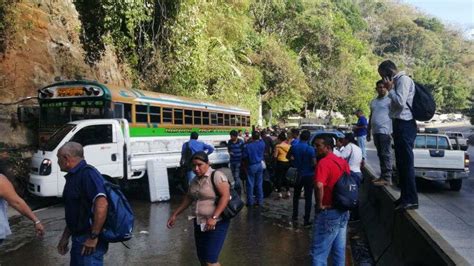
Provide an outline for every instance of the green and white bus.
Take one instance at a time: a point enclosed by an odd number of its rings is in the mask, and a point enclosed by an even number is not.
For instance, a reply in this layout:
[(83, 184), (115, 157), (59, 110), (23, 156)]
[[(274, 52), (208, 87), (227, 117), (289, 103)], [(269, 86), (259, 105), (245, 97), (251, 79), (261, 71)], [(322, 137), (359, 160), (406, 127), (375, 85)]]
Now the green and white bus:
[(30, 179), (28, 188), (31, 193), (40, 196), (61, 196), (65, 182), (65, 172), (61, 172), (57, 163), (56, 153), (63, 144), (69, 141), (81, 143), (84, 147), (85, 158), (89, 164), (94, 165), (105, 177), (126, 180), (142, 178), (146, 173), (150, 178), (150, 167), (155, 169), (153, 174), (162, 177), (167, 177), (167, 169), (178, 167), (183, 143), (189, 139), (191, 131), (199, 132), (199, 139), (216, 147), (215, 152), (209, 157), (212, 164), (226, 164), (229, 159), (225, 143), (229, 138), (230, 129), (250, 129), (250, 111), (238, 107), (207, 101), (202, 101), (171, 95), (112, 86), (90, 81), (61, 81), (38, 90), (40, 109), (40, 133), (45, 142), (32, 157)]

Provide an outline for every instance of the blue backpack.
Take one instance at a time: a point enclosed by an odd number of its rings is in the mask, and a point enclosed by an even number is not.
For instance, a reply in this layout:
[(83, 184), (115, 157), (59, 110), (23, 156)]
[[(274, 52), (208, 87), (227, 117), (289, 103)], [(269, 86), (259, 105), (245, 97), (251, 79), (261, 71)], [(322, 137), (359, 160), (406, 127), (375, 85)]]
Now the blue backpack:
[(108, 242), (121, 242), (126, 241), (132, 238), (132, 234), (134, 223), (134, 215), (132, 210), (125, 196), (121, 191), (119, 186), (111, 183), (105, 180), (104, 185), (108, 202), (108, 208), (107, 217), (101, 235), (102, 239)]
[[(358, 177), (351, 171), (348, 173), (344, 171), (340, 177), (333, 188), (333, 206), (337, 209), (344, 211), (353, 210), (357, 208), (359, 204), (359, 188), (360, 182)], [(342, 169), (336, 161), (334, 161), (341, 170)]]
[[(100, 234), (100, 238), (111, 243), (127, 241), (131, 239), (134, 225), (134, 214), (126, 198), (122, 192), (119, 186), (104, 180), (104, 188), (107, 196), (108, 206), (107, 216), (101, 233)], [(87, 208), (89, 204), (85, 202), (85, 198), (83, 195), (81, 204)], [(97, 171), (93, 166), (87, 165), (83, 169), (92, 169)]]

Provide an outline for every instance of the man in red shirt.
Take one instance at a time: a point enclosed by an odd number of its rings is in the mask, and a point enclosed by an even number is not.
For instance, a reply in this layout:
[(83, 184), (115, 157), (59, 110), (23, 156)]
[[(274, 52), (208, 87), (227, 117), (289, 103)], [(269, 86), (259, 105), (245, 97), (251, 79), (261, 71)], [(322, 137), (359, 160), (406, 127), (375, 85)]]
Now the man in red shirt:
[(314, 180), (316, 195), (316, 212), (313, 230), (313, 241), (312, 246), (313, 266), (326, 265), (329, 253), (332, 249), (332, 261), (334, 266), (345, 265), (345, 257), (346, 235), (347, 224), (349, 217), (349, 211), (343, 211), (333, 208), (333, 204), (332, 193), (334, 186), (344, 172), (350, 173), (350, 169), (347, 162), (333, 154), (333, 148), (335, 144), (335, 140), (328, 136), (321, 136), (316, 137), (315, 146), (319, 160), (316, 167)]

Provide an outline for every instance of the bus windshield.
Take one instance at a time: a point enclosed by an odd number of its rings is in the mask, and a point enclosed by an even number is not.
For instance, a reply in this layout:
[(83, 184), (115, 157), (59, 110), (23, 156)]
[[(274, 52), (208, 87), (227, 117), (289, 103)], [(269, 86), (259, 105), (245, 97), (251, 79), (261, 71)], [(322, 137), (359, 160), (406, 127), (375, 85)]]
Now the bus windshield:
[(70, 124), (66, 124), (55, 132), (49, 139), (45, 145), (43, 146), (43, 150), (46, 151), (53, 151), (59, 144), (62, 140), (70, 131), (76, 127), (76, 125)]
[(95, 119), (104, 118), (104, 112), (102, 107), (45, 107), (41, 109), (40, 128), (48, 128), (61, 126), (68, 122), (73, 121), (85, 119)]

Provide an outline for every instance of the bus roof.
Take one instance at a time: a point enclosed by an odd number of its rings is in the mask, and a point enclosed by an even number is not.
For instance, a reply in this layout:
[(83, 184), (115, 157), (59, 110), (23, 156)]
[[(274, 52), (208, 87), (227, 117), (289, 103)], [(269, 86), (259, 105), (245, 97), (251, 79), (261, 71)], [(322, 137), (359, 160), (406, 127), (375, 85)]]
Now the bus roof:
[(120, 86), (100, 83), (96, 81), (84, 80), (72, 80), (68, 81), (63, 81), (51, 84), (43, 88), (77, 85), (93, 85), (98, 86), (105, 90), (109, 94), (113, 101), (133, 103), (154, 103), (158, 104), (193, 108), (208, 109), (211, 111), (218, 111), (238, 113), (245, 115), (250, 115), (250, 111), (239, 107), (221, 103), (208, 101), (203, 101), (195, 99), (150, 91), (127, 88)]

